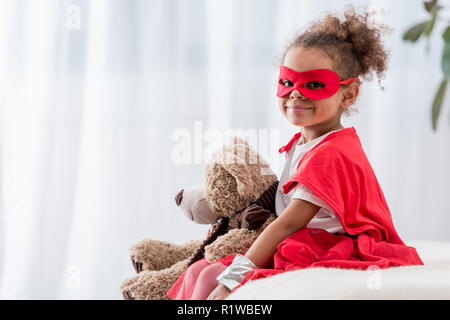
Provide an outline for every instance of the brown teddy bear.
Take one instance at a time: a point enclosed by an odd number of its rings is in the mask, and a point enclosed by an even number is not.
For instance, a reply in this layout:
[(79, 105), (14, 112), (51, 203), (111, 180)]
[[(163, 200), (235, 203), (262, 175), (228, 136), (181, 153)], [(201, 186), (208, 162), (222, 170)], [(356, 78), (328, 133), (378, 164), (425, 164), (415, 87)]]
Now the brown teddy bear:
[(192, 240), (180, 245), (152, 239), (145, 239), (130, 247), (131, 259), (137, 275), (125, 280), (121, 285), (120, 289), (125, 299), (154, 300), (168, 300), (166, 293), (189, 265), (205, 257), (208, 262), (214, 262), (229, 255), (246, 252), (257, 237), (276, 217), (275, 213), (275, 195), (278, 183), (276, 176), (262, 157), (248, 145), (246, 141), (237, 137), (232, 137), (229, 142), (211, 156), (206, 166), (205, 185), (179, 191), (174, 200), (187, 217), (197, 223), (212, 225), (205, 240)]

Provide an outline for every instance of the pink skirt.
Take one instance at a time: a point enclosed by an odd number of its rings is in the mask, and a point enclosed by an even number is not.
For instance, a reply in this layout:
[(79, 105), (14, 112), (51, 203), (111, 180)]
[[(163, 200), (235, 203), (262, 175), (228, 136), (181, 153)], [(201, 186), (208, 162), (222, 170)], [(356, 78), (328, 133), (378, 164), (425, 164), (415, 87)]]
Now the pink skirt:
[(204, 258), (194, 263), (188, 268), (183, 273), (167, 293), (168, 297), (173, 300), (206, 300), (211, 292), (216, 288), (218, 284), (216, 279), (227, 267), (231, 262), (225, 265), (220, 262), (212, 263), (207, 262), (205, 258)]

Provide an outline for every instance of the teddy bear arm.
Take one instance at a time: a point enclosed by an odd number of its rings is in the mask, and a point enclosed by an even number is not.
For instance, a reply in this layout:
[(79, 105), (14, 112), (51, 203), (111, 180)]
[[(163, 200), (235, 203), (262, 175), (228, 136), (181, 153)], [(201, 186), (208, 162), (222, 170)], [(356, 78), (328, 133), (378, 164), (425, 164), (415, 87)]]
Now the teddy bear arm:
[(120, 287), (122, 294), (126, 299), (145, 300), (170, 300), (166, 295), (168, 291), (187, 268), (188, 260), (184, 258), (184, 260), (179, 261), (170, 267), (165, 269), (156, 271), (154, 270), (146, 270), (134, 276), (123, 281)]
[(227, 233), (217, 238), (214, 242), (209, 245), (205, 247), (205, 257), (208, 262), (213, 263), (227, 256), (240, 253), (245, 253), (265, 228), (273, 222), (277, 218), (276, 214), (270, 214), (269, 218), (266, 221), (260, 228), (256, 230), (242, 229), (235, 229), (231, 230)]
[(134, 264), (140, 264), (140, 270), (162, 270), (170, 267), (176, 263), (189, 257), (201, 244), (203, 240), (192, 240), (182, 244), (176, 244), (164, 241), (149, 239), (145, 239), (133, 245), (130, 249), (130, 254)]
[(213, 263), (227, 256), (239, 253), (245, 253), (256, 239), (260, 233), (256, 230), (240, 229), (233, 229), (227, 233), (217, 238), (214, 242), (209, 245), (205, 247), (205, 257), (208, 262)]

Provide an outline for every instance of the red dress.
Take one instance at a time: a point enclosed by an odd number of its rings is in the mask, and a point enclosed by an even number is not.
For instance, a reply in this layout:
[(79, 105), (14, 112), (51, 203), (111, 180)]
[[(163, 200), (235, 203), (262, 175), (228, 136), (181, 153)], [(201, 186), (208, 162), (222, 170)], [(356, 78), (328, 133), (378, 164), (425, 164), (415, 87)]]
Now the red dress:
[[(382, 268), (411, 265), (424, 265), (414, 248), (405, 245), (398, 235), (394, 227), (391, 214), (378, 181), (363, 149), (355, 129), (351, 127), (331, 133), (310, 150), (306, 152), (300, 161), (296, 171), (283, 186), (283, 192), (287, 193), (299, 183), (303, 183), (332, 208), (339, 217), (346, 234), (336, 235), (320, 229), (303, 228), (280, 243), (269, 267), (264, 269), (255, 269), (244, 278), (240, 286), (248, 281), (266, 277), (283, 272), (310, 267), (331, 267), (361, 269), (367, 269), (370, 265)], [(280, 148), (279, 153), (288, 152), (290, 148), (302, 135), (299, 131), (286, 146)], [(229, 256), (218, 262), (229, 266), (234, 256)]]

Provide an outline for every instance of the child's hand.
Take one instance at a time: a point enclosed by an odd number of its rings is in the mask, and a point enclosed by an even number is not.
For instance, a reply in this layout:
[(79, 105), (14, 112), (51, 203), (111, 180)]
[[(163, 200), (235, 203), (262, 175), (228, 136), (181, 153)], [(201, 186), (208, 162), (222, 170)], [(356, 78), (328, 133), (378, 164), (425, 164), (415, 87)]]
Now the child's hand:
[(211, 293), (208, 297), (207, 300), (224, 300), (231, 292), (232, 291), (225, 286), (221, 284), (219, 284)]

